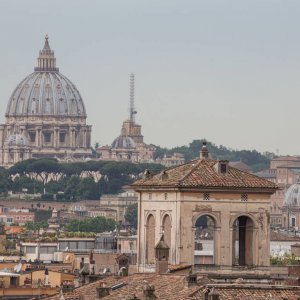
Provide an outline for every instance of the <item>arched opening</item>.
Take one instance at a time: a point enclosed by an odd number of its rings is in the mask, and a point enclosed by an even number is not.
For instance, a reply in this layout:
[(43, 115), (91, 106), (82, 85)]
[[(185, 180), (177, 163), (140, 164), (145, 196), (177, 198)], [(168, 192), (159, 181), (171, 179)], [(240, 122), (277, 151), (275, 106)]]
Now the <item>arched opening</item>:
[(233, 265), (244, 266), (250, 266), (254, 265), (254, 224), (251, 218), (244, 216), (240, 216), (234, 221), (233, 226)]
[(195, 231), (194, 254), (194, 265), (200, 264), (204, 264), (206, 265), (215, 263), (215, 233), (216, 227), (215, 220), (211, 216), (207, 215), (201, 215), (197, 220), (195, 224)]
[[(162, 226), (163, 231), (164, 235), (164, 240), (167, 245), (168, 245), (170, 250), (171, 250), (171, 220), (169, 215), (165, 215), (163, 219)], [(171, 256), (169, 252), (169, 260), (171, 260)]]
[(154, 264), (155, 262), (155, 220), (153, 215), (149, 215), (148, 220), (147, 218), (146, 233), (146, 263), (149, 264)]

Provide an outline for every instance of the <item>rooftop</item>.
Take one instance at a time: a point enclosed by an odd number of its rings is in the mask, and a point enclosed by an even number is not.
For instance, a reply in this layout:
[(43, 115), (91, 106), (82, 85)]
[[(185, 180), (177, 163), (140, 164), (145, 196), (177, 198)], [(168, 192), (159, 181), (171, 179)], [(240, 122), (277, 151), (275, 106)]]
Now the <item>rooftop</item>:
[[(206, 289), (215, 294), (218, 294), (220, 300), (238, 300), (242, 299), (253, 300), (264, 300), (268, 299), (277, 300), (284, 300), (282, 299), (291, 300), (298, 300), (300, 293), (300, 287), (286, 286), (263, 285), (257, 284), (211, 284), (206, 285)], [(196, 297), (193, 299), (202, 299)], [(203, 292), (198, 295), (203, 295)]]
[[(168, 274), (164, 275), (159, 275), (152, 273), (144, 274), (143, 272), (126, 277), (115, 277), (111, 276), (93, 283), (75, 289), (73, 293), (65, 295), (65, 300), (72, 299), (75, 297), (79, 297), (84, 295), (84, 300), (92, 300), (97, 299), (96, 294), (96, 288), (104, 285), (109, 288), (119, 285), (121, 287), (114, 289), (110, 289), (110, 294), (103, 299), (127, 299), (128, 296), (132, 296), (134, 295), (140, 299), (143, 299), (143, 290), (146, 284), (155, 286), (155, 292), (154, 292), (158, 299), (162, 299), (166, 300), (171, 299), (175, 299), (173, 295), (176, 295), (176, 300), (194, 299), (190, 296), (195, 293), (201, 286), (196, 284), (196, 285), (189, 287), (186, 286), (185, 281), (185, 276), (181, 275), (172, 275)], [(58, 294), (57, 296), (48, 298), (46, 299), (58, 300), (61, 298)]]
[(251, 191), (263, 190), (266, 192), (273, 193), (277, 188), (276, 184), (267, 180), (240, 170), (229, 165), (227, 171), (224, 173), (218, 172), (216, 166), (220, 162), (210, 159), (200, 159), (191, 161), (185, 164), (167, 169), (156, 175), (149, 174), (149, 172), (141, 179), (132, 184), (132, 187), (137, 189), (141, 188), (154, 187), (201, 188), (212, 188), (229, 190), (236, 189), (251, 189)]

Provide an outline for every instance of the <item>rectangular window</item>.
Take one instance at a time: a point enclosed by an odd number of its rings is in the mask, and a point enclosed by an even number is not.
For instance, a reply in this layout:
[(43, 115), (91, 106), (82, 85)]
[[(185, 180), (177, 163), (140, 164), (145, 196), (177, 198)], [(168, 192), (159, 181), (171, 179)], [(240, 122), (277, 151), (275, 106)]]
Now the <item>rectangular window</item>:
[(7, 219), (7, 223), (13, 223), (13, 218), (8, 217)]
[(31, 132), (29, 133), (30, 141), (30, 142), (34, 143), (36, 138), (36, 133), (35, 132)]
[(59, 137), (60, 144), (61, 143), (65, 143), (65, 134), (66, 136), (65, 132), (60, 132)]
[(72, 250), (70, 249), (74, 250), (78, 249), (77, 244), (77, 242), (69, 242), (69, 250)]
[(26, 252), (24, 253), (28, 254), (32, 254), (36, 253), (36, 247), (34, 246), (26, 246)]
[(45, 132), (43, 133), (44, 137), (44, 142), (46, 143), (50, 143), (51, 141), (51, 133), (49, 132)]
[(40, 249), (40, 253), (43, 254), (52, 254), (57, 251), (56, 247), (52, 246), (41, 246)]
[(220, 168), (221, 174), (226, 174), (227, 170), (227, 165), (222, 163), (221, 162)]
[(65, 251), (65, 249), (66, 249), (68, 245), (66, 241), (60, 241), (59, 244), (59, 250), (61, 251)]

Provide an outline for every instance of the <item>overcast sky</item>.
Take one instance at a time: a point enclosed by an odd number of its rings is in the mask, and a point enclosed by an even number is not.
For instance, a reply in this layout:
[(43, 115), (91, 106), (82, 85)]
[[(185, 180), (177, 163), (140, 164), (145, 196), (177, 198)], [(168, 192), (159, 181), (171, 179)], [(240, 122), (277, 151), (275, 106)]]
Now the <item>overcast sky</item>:
[(260, 151), (277, 151), (281, 154), (300, 154), (300, 6), (300, 0), (235, 0), (106, 0), (53, 0), (49, 1), (33, 0), (0, 0), (0, 102), (1, 108), (0, 121), (4, 123), (4, 114), (9, 97), (16, 85), (26, 76), (33, 71), (38, 53), (43, 46), (45, 33), (49, 35), (50, 47), (54, 49), (60, 71), (76, 84), (83, 98), (88, 115), (87, 123), (93, 126), (93, 142), (98, 141), (102, 145), (111, 143), (120, 133), (122, 121), (128, 117), (129, 95), (129, 73), (134, 72), (136, 76), (136, 91), (137, 122), (141, 125), (146, 142), (168, 147), (187, 144), (194, 139), (205, 138), (217, 144), (237, 149), (256, 149)]

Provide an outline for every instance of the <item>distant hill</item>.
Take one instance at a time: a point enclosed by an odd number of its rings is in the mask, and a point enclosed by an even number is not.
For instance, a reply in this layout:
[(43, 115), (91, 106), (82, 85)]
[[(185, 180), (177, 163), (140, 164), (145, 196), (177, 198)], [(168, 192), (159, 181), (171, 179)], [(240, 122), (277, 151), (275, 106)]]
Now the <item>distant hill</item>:
[[(218, 146), (211, 142), (207, 141), (207, 146), (211, 154), (213, 159), (223, 159), (231, 161), (241, 161), (250, 166), (254, 172), (269, 168), (270, 160), (271, 158), (275, 157), (275, 154), (270, 152), (262, 153), (255, 150), (234, 150), (226, 147), (222, 145)], [(180, 146), (169, 149), (154, 145), (157, 149), (155, 158), (162, 157), (166, 154), (167, 155), (171, 155), (174, 153), (180, 153), (184, 155), (186, 160), (188, 161), (199, 157), (199, 152), (205, 139), (199, 140), (194, 140), (187, 146)]]

